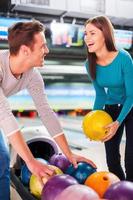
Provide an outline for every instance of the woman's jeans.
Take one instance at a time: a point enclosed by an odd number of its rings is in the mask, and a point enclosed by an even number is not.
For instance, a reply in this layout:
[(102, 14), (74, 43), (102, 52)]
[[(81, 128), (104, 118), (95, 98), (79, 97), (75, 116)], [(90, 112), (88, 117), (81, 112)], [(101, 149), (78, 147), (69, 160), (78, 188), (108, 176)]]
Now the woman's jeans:
[(6, 142), (0, 130), (0, 200), (9, 200), (10, 198), (10, 173), (9, 164), (10, 166), (9, 152)]
[[(133, 107), (123, 122), (120, 126), (115, 135), (112, 139), (106, 142), (105, 141), (106, 158), (109, 171), (115, 174), (122, 180), (127, 179), (125, 180), (132, 181), (133, 181)], [(106, 105), (105, 107), (105, 111), (111, 115), (114, 121), (117, 119), (122, 108), (122, 105), (114, 104), (116, 105)], [(120, 146), (120, 143), (122, 138), (124, 127), (125, 129), (126, 134), (125, 153), (125, 160), (124, 158), (125, 166), (125, 174), (121, 166)]]

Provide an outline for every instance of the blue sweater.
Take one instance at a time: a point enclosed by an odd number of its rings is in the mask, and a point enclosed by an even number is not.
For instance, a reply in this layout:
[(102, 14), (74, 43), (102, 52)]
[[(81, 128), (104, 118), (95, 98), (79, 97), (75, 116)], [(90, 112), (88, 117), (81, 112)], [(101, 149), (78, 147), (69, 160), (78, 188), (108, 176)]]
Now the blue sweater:
[[(96, 79), (91, 81), (93, 84), (96, 92), (96, 96), (93, 109), (95, 110), (102, 109), (103, 109), (104, 105), (107, 104), (120, 104), (124, 105), (117, 119), (120, 123), (123, 121), (131, 109), (133, 105), (133, 61), (130, 55), (127, 51), (123, 50), (119, 50), (118, 54), (117, 55), (113, 61), (109, 64), (105, 66), (96, 65)], [(85, 65), (88, 73), (88, 74), (90, 80), (89, 69), (89, 65), (87, 60)]]

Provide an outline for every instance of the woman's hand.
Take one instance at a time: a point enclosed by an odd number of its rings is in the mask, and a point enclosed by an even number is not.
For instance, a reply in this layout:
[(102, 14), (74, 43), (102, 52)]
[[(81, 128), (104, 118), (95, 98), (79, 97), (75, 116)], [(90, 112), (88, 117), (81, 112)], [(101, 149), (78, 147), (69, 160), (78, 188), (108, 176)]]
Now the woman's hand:
[(120, 125), (121, 124), (117, 121), (115, 121), (110, 124), (104, 127), (108, 132), (108, 134), (100, 141), (105, 142), (111, 139), (116, 133)]
[(88, 163), (94, 167), (94, 168), (98, 168), (97, 167), (94, 163), (94, 162), (82, 156), (72, 153), (68, 158), (70, 162), (75, 166), (73, 167), (77, 168), (78, 165), (76, 164), (79, 162), (84, 162)]

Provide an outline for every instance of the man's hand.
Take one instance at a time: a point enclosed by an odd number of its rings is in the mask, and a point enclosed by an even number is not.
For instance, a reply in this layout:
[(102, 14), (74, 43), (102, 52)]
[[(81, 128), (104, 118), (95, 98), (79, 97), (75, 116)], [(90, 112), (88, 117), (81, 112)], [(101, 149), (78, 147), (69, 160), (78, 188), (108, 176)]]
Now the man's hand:
[(104, 127), (108, 132), (108, 134), (100, 141), (105, 142), (111, 139), (116, 133), (120, 125), (118, 121), (115, 121), (110, 124)]
[(47, 165), (42, 163), (34, 158), (28, 146), (24, 140), (24, 139), (20, 131), (19, 131), (15, 133), (10, 135), (8, 138), (10, 143), (11, 143), (14, 148), (19, 155), (25, 162), (28, 168), (31, 172), (33, 174), (37, 176), (40, 180), (41, 181), (42, 181), (42, 177), (46, 176), (50, 176), (54, 175), (54, 169)]
[(33, 159), (29, 162), (25, 164), (27, 164), (27, 166), (31, 172), (33, 174), (37, 176), (41, 183), (42, 181), (43, 183), (43, 177), (49, 177), (54, 175), (55, 173), (54, 169), (48, 165), (47, 164), (43, 164), (43, 163), (35, 159)]
[(73, 167), (77, 168), (78, 165), (76, 164), (79, 162), (84, 162), (88, 163), (94, 167), (94, 168), (98, 168), (97, 167), (94, 163), (94, 162), (82, 156), (72, 153), (68, 158), (70, 162), (75, 166)]
[(77, 163), (80, 162), (86, 162), (90, 164), (95, 168), (97, 168), (95, 164), (90, 160), (82, 156), (74, 154), (75, 153), (72, 153), (68, 145), (66, 138), (64, 134), (60, 134), (59, 136), (55, 137), (54, 138), (57, 143), (62, 151), (68, 159), (74, 166), (75, 168), (77, 167)]

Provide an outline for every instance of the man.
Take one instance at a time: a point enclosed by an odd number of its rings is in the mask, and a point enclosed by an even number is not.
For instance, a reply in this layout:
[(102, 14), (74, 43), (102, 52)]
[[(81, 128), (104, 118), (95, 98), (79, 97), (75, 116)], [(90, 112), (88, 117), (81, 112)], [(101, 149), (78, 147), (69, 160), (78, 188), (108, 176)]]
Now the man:
[[(8, 102), (7, 97), (14, 94), (23, 89), (27, 89), (34, 101), (36, 108), (41, 119), (43, 123), (46, 127), (51, 135), (56, 141), (63, 152), (74, 166), (76, 167), (78, 161), (85, 161), (90, 163), (95, 167), (94, 163), (87, 159), (77, 155), (73, 154), (69, 148), (65, 137), (63, 131), (57, 118), (55, 114), (51, 109), (47, 101), (44, 86), (43, 80), (36, 68), (36, 66), (43, 66), (45, 57), (49, 52), (46, 42), (43, 25), (37, 21), (30, 22), (19, 22), (10, 27), (8, 31), (8, 36), (9, 50), (1, 51), (0, 54), (0, 127), (3, 131), (6, 136), (13, 147), (19, 155), (24, 160), (28, 167), (30, 171), (41, 179), (45, 175), (52, 175), (53, 171), (50, 167), (41, 163), (34, 158), (23, 138), (16, 120), (12, 113)], [(0, 192), (0, 200), (8, 200), (10, 197), (10, 192), (9, 163), (9, 157), (7, 149), (1, 134), (0, 135), (0, 190), (3, 192)]]

